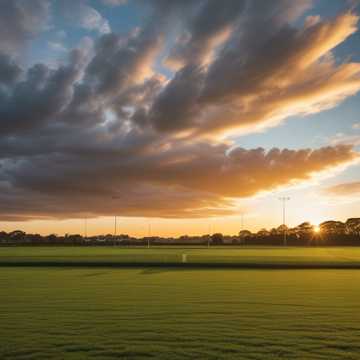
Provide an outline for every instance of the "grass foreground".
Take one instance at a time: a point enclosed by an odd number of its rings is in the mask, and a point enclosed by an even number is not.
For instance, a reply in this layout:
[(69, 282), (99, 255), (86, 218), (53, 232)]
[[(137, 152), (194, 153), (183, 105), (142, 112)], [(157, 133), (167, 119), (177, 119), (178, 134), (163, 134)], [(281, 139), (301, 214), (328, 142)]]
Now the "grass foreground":
[[(127, 256), (142, 259), (152, 255), (157, 260), (169, 256), (180, 261), (185, 250), (189, 261), (194, 257), (208, 256), (219, 261), (238, 259), (242, 256), (260, 261), (295, 261), (294, 258), (330, 262), (359, 261), (360, 251), (352, 248), (280, 249), (249, 248), (245, 249), (163, 249), (73, 248), (0, 248), (0, 360), (54, 359), (240, 359), (334, 359), (357, 360), (360, 352), (360, 271), (353, 269), (301, 269), (234, 269), (177, 267), (150, 267), (143, 264), (133, 268), (99, 267), (87, 266), (86, 261), (89, 257), (101, 261), (113, 255), (115, 262), (124, 261)], [(24, 260), (31, 262), (31, 266), (14, 266)], [(59, 265), (66, 260), (83, 266)], [(38, 263), (52, 259), (54, 267)], [(10, 258), (13, 264), (5, 267)]]

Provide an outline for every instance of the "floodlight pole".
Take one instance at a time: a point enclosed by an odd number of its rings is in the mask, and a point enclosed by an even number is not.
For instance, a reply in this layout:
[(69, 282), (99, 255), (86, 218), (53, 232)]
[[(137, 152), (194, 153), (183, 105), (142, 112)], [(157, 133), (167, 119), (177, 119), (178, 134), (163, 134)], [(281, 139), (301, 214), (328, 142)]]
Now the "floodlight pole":
[[(241, 213), (241, 231), (245, 230), (244, 229), (244, 215), (245, 214)], [(244, 238), (243, 242), (244, 240), (244, 246), (245, 244), (245, 236)], [(240, 243), (241, 245), (241, 241), (240, 239)]]
[(284, 246), (287, 246), (287, 237), (286, 220), (286, 201), (289, 201), (290, 199), (290, 197), (280, 197), (279, 199), (282, 203), (283, 221), (284, 232), (283, 233), (284, 238), (283, 239)]
[(151, 229), (151, 223), (149, 223), (148, 226), (148, 236), (147, 247), (150, 248), (150, 243)]
[(84, 222), (84, 236), (86, 240), (87, 238), (87, 217), (85, 217)]
[(212, 229), (211, 222), (208, 224), (208, 234), (209, 232), (207, 242), (207, 247), (210, 248), (210, 242)]
[(115, 214), (114, 221), (114, 235), (116, 238), (117, 232), (117, 217)]

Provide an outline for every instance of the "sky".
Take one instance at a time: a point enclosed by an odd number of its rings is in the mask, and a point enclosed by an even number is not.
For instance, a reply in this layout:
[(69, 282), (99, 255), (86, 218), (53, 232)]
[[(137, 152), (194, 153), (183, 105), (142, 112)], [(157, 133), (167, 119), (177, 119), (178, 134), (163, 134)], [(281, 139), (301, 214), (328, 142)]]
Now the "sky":
[(152, 235), (171, 236), (213, 233), (235, 234), (240, 231), (242, 217), (244, 227), (253, 231), (280, 226), (282, 222), (282, 205), (278, 198), (286, 196), (286, 223), (293, 227), (306, 220), (316, 225), (327, 219), (344, 220), (360, 216), (360, 7), (358, 1), (262, 0), (150, 0), (0, 0), (0, 230), (11, 231), (16, 229), (43, 234), (84, 233), (86, 218), (88, 235), (112, 233), (116, 215), (118, 232), (137, 236)]

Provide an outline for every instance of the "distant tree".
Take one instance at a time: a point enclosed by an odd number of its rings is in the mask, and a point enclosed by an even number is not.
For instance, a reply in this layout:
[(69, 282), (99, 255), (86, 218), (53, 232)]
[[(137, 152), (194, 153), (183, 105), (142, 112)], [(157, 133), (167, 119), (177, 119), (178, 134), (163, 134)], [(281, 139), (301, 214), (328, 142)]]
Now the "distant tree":
[(179, 242), (183, 243), (184, 244), (188, 243), (189, 245), (190, 237), (189, 235), (183, 235), (178, 238)]
[(20, 242), (25, 240), (26, 234), (25, 232), (18, 230), (17, 230), (10, 232), (8, 235), (11, 240), (16, 242)]
[(71, 234), (66, 237), (66, 242), (64, 243), (75, 244), (82, 244), (84, 239), (83, 238), (80, 234)]
[(346, 228), (344, 223), (340, 221), (336, 221), (330, 220), (331, 221), (326, 221), (320, 224), (320, 228), (321, 234), (326, 236), (339, 235), (344, 235), (345, 233)]
[(239, 233), (239, 237), (241, 238), (245, 238), (253, 236), (252, 235), (251, 231), (247, 230), (241, 230)]
[(308, 222), (303, 222), (294, 229), (295, 231), (296, 236), (300, 239), (306, 241), (310, 241), (313, 237), (315, 232), (314, 230), (314, 226)]
[(211, 236), (212, 244), (217, 245), (222, 245), (224, 243), (224, 239), (223, 234), (219, 233), (215, 233)]
[(256, 235), (259, 237), (263, 237), (264, 238), (269, 236), (270, 234), (270, 233), (267, 229), (263, 228), (264, 229), (259, 230)]
[(58, 236), (55, 234), (51, 234), (46, 237), (46, 238), (49, 243), (54, 243), (58, 240)]
[(239, 233), (239, 237), (240, 243), (245, 244), (247, 244), (253, 237), (253, 233), (251, 231), (247, 230), (241, 230)]
[(2, 243), (6, 243), (8, 239), (8, 235), (5, 231), (1, 231), (0, 234), (0, 242)]
[(283, 231), (288, 231), (288, 227), (285, 225), (283, 224), (279, 226), (278, 227), (276, 230), (278, 234), (282, 234), (285, 232)]
[(348, 218), (345, 224), (345, 228), (346, 232), (347, 233), (351, 235), (360, 236), (360, 218)]

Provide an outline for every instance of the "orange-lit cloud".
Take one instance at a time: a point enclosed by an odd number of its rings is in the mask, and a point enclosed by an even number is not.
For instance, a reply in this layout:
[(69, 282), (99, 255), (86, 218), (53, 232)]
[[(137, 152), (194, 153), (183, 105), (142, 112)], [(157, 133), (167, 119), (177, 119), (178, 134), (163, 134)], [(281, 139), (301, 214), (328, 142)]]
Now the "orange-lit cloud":
[(87, 151), (59, 156), (56, 152), (46, 157), (7, 165), (7, 174), (3, 178), (1, 189), (4, 217), (17, 219), (30, 218), (94, 216), (120, 214), (124, 216), (192, 217), (201, 217), (232, 214), (237, 211), (235, 198), (251, 196), (263, 191), (273, 190), (283, 186), (308, 180), (315, 174), (357, 160), (359, 155), (346, 146), (328, 147), (315, 150), (285, 150), (273, 149), (267, 152), (261, 148), (252, 150), (236, 148), (227, 152), (225, 145), (213, 146), (200, 144), (171, 148), (165, 150), (145, 150), (141, 155), (128, 151), (125, 157), (120, 151), (98, 151), (85, 155)]
[(360, 182), (358, 181), (353, 181), (355, 182), (350, 182), (338, 184), (327, 188), (325, 190), (325, 194), (331, 195), (334, 196), (339, 196), (354, 197), (359, 196), (360, 192)]

